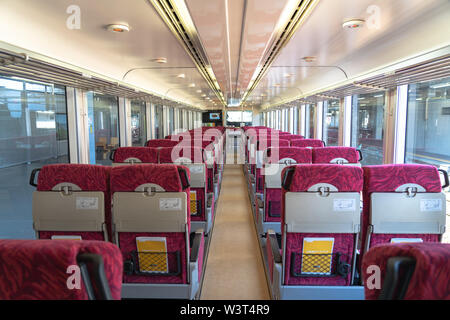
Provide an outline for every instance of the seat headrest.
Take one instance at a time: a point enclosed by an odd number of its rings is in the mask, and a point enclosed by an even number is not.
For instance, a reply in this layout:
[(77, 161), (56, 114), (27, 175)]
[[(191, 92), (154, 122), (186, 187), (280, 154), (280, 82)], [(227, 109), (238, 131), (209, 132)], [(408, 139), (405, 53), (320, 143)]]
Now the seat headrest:
[(120, 147), (114, 151), (114, 155), (113, 160), (114, 162), (119, 163), (127, 162), (128, 159), (132, 158), (140, 160), (141, 163), (158, 163), (158, 149), (151, 147)]
[(165, 139), (155, 139), (147, 141), (146, 146), (148, 147), (152, 147), (156, 148), (161, 147), (170, 147), (175, 146), (180, 142), (171, 140)]
[(359, 163), (359, 154), (356, 148), (348, 147), (324, 147), (322, 148), (314, 148), (312, 156), (313, 156), (313, 163), (334, 163), (331, 161), (338, 159), (345, 159), (349, 163)]
[(158, 185), (167, 192), (181, 192), (188, 188), (189, 179), (190, 179), (189, 171), (186, 167), (172, 164), (141, 164), (143, 165), (126, 166), (114, 167), (111, 171), (111, 193), (118, 192), (131, 192), (136, 190), (140, 186), (146, 184), (153, 184)]
[(290, 141), (291, 145), (291, 146), (298, 147), (313, 147), (311, 148), (320, 147), (324, 147), (324, 143), (322, 140), (312, 139), (295, 139)]
[(51, 191), (56, 185), (66, 183), (76, 185), (83, 191), (98, 191), (107, 192), (109, 189), (109, 181), (110, 167), (97, 165), (79, 164), (53, 164), (44, 166), (39, 173), (37, 187), (37, 191)]
[(418, 185), (424, 188), (426, 192), (441, 192), (442, 190), (439, 172), (438, 172), (437, 168), (431, 165), (409, 164), (392, 164), (390, 165), (386, 165), (368, 166), (364, 167), (364, 192), (369, 194), (373, 192), (395, 192), (400, 187), (406, 184), (413, 184)]
[[(266, 150), (267, 158), (268, 163), (278, 163), (282, 159), (288, 158), (294, 160), (297, 164), (303, 163), (312, 164), (312, 150), (307, 148), (287, 147), (281, 147), (277, 148), (271, 147)], [(277, 159), (273, 159), (277, 155)]]
[(281, 173), (283, 189), (292, 192), (306, 192), (315, 185), (320, 184), (328, 184), (333, 186), (340, 192), (358, 192), (362, 190), (363, 186), (363, 172), (361, 168), (331, 164), (321, 165), (323, 164), (310, 164), (312, 165), (292, 166), (286, 167)]
[(164, 164), (165, 163), (174, 163), (180, 158), (184, 158), (188, 159), (193, 163), (205, 163), (204, 153), (204, 149), (196, 147), (185, 147), (177, 146), (173, 147), (161, 148), (159, 151), (159, 155), (160, 163)]

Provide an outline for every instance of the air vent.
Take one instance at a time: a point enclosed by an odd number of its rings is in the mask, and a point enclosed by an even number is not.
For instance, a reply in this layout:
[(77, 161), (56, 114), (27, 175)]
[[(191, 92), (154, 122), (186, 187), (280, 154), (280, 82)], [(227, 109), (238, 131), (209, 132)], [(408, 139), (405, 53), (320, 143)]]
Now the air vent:
[(186, 7), (184, 1), (166, 0), (148, 0), (153, 6), (175, 36), (180, 42), (193, 61), (199, 71), (221, 102), (225, 105), (226, 103), (217, 81), (208, 61), (207, 56), (204, 50), (194, 24)]

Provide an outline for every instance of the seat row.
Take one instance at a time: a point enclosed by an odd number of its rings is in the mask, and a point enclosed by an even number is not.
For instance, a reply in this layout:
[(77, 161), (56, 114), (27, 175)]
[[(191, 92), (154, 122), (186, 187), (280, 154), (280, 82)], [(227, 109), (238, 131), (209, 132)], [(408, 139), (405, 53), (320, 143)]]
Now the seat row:
[[(249, 194), (259, 203), (255, 208), (255, 220), (259, 234), (266, 233), (261, 239), (261, 246), (264, 251), (268, 277), (273, 297), (279, 299), (354, 299), (363, 297), (363, 287), (359, 286), (362, 258), (371, 248), (385, 243), (422, 242), (438, 242), (445, 230), (445, 197), (441, 188), (448, 186), (448, 177), (444, 171), (445, 186), (441, 186), (440, 174), (435, 167), (426, 165), (392, 165), (360, 167), (357, 163), (358, 155), (356, 149), (338, 147), (334, 148), (320, 148), (309, 150), (298, 148), (270, 148), (266, 150), (262, 171), (263, 191), (260, 202), (249, 179)], [(323, 155), (317, 158), (327, 164), (311, 164), (314, 151)], [(268, 159), (272, 152), (278, 152), (281, 156)], [(344, 155), (346, 150), (351, 151), (348, 155)], [(361, 210), (360, 200), (362, 196), (363, 201)], [(349, 162), (351, 154), (354, 159)]]
[[(111, 167), (77, 164), (58, 164), (45, 166), (38, 172), (37, 191), (33, 193), (33, 223), (38, 239), (67, 239), (111, 241), (119, 247), (123, 257), (124, 267), (122, 297), (139, 298), (193, 298), (198, 291), (201, 280), (205, 239), (203, 229), (191, 230), (190, 181), (190, 173), (188, 167), (172, 164), (146, 164)], [(30, 181), (34, 184), (36, 172), (35, 170)], [(167, 284), (173, 285), (168, 289)]]

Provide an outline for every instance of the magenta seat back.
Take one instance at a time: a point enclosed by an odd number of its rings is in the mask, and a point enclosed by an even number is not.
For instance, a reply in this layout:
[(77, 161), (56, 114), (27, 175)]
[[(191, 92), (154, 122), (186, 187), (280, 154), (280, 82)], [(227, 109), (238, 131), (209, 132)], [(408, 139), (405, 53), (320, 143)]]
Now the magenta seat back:
[[(71, 194), (71, 192), (77, 192), (77, 197), (83, 197), (83, 192), (98, 192), (103, 193), (104, 202), (96, 203), (96, 210), (100, 206), (104, 206), (104, 222), (105, 226), (104, 230), (91, 231), (73, 230), (77, 228), (69, 230), (70, 226), (66, 226), (65, 230), (57, 230), (53, 227), (47, 230), (44, 226), (37, 231), (39, 239), (51, 239), (52, 237), (71, 236), (81, 237), (82, 240), (111, 240), (112, 231), (111, 230), (111, 201), (109, 187), (109, 181), (110, 167), (97, 165), (79, 164), (54, 164), (44, 166), (39, 173), (37, 184), (37, 192), (65, 192)], [(83, 211), (79, 204), (69, 202), (64, 206), (77, 206), (77, 210)], [(76, 216), (72, 218), (76, 221)]]
[[(187, 283), (187, 257), (186, 250), (189, 246), (188, 235), (190, 231), (190, 206), (186, 205), (186, 231), (182, 225), (171, 225), (164, 227), (174, 231), (163, 231), (159, 232), (157, 227), (153, 227), (149, 217), (142, 217), (142, 221), (132, 221), (132, 227), (124, 227), (123, 218), (132, 213), (133, 208), (115, 208), (113, 220), (116, 225), (116, 242), (122, 252), (126, 266), (133, 266), (132, 271), (128, 271), (124, 276), (124, 283)], [(155, 188), (155, 195), (159, 194), (161, 198), (155, 208), (164, 211), (167, 205), (175, 206), (173, 210), (184, 210), (180, 202), (167, 200), (173, 199), (173, 194), (185, 193), (185, 200), (189, 199), (190, 192), (189, 183), (189, 170), (184, 166), (168, 164), (143, 164), (141, 165), (114, 167), (111, 172), (111, 193), (117, 207), (119, 196), (137, 192), (143, 193), (146, 186)], [(144, 238), (163, 239), (166, 251), (157, 257), (138, 251), (138, 243)], [(144, 265), (152, 259), (158, 259), (161, 264), (161, 259), (165, 259), (167, 266), (167, 271), (164, 275), (144, 271), (149, 267)], [(140, 223), (154, 229), (149, 231), (143, 230), (133, 231), (133, 228), (141, 228)]]
[[(356, 254), (357, 225), (359, 224), (359, 199), (363, 184), (363, 172), (361, 168), (348, 166), (312, 164), (286, 167), (282, 173), (282, 237), (286, 245), (282, 248), (285, 259), (285, 273), (284, 284), (289, 285), (318, 285), (347, 286), (352, 283)], [(327, 197), (323, 198), (317, 195), (323, 192), (329, 195), (335, 203), (343, 198), (354, 203), (343, 210), (333, 208), (333, 204), (324, 207), (323, 201), (327, 201)], [(343, 214), (342, 210), (357, 218), (357, 224), (346, 225), (344, 229), (339, 225), (332, 223), (337, 214)], [(290, 200), (303, 199), (297, 206), (293, 207), (291, 201), (287, 207), (288, 195)], [(311, 245), (317, 245), (317, 241), (324, 241), (322, 249), (311, 249)], [(316, 271), (316, 264), (321, 268), (325, 267), (322, 273)], [(323, 255), (312, 253), (318, 251)], [(304, 222), (292, 223), (299, 220)], [(338, 271), (345, 269), (344, 273)], [(302, 219), (306, 218), (307, 223)]]
[(386, 193), (395, 195), (396, 193), (405, 194), (401, 189), (408, 186), (417, 187), (425, 193), (432, 194), (439, 194), (442, 190), (439, 173), (435, 167), (430, 165), (402, 164), (396, 165), (388, 165), (368, 166), (364, 167), (363, 213), (362, 216), (362, 224), (361, 228), (363, 253), (373, 246), (385, 243), (389, 243), (395, 239), (403, 239), (408, 238), (415, 239), (419, 239), (425, 242), (438, 242), (440, 238), (440, 234), (416, 233), (407, 233), (403, 231), (387, 233), (379, 233), (376, 229), (372, 231), (370, 219), (372, 215), (371, 208), (371, 200), (375, 194)]

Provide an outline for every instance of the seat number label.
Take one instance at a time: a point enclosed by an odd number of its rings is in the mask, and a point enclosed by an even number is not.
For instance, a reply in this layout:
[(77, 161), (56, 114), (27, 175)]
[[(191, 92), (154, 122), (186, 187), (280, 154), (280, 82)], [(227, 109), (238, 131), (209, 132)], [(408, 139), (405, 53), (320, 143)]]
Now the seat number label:
[(181, 210), (181, 199), (177, 198), (161, 198), (159, 201), (159, 209), (162, 211), (177, 211)]
[(442, 211), (442, 203), (441, 199), (421, 199), (420, 202), (420, 211), (423, 212), (438, 212)]
[(356, 209), (356, 204), (355, 199), (334, 199), (333, 204), (333, 210), (337, 212), (351, 211), (355, 211)]
[(76, 200), (76, 209), (79, 210), (98, 210), (98, 198), (94, 197), (77, 197)]

